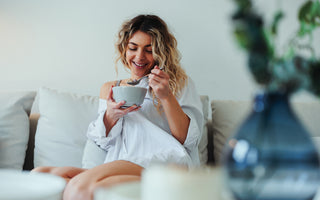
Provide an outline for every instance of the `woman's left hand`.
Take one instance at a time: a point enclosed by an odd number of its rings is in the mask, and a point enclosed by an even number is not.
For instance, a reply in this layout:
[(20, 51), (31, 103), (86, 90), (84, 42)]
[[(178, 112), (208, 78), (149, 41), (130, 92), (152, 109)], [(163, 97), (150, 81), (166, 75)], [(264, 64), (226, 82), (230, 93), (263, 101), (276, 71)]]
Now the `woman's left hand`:
[(165, 72), (161, 70), (160, 69), (158, 66), (155, 66), (154, 69), (151, 70), (151, 72), (149, 76), (149, 85), (153, 90), (155, 94), (160, 100), (165, 99), (171, 94), (171, 91), (169, 85), (169, 75)]

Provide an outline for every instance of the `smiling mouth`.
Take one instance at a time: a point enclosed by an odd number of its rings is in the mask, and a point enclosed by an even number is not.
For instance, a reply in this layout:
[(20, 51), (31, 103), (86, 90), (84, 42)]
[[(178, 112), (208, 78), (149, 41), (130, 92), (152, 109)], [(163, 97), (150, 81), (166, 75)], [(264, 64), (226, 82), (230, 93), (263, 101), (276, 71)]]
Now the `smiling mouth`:
[(143, 68), (143, 67), (147, 66), (147, 64), (141, 63), (137, 63), (133, 61), (132, 62), (135, 66), (139, 68)]

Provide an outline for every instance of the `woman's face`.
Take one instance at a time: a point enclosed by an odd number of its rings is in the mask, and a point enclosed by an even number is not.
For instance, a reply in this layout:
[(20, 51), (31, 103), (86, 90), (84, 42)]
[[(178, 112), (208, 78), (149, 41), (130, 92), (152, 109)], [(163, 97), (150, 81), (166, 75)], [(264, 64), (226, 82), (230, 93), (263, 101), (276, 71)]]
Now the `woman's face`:
[(151, 36), (141, 31), (137, 31), (137, 32), (133, 34), (129, 41), (126, 51), (126, 60), (131, 71), (131, 77), (132, 79), (136, 79), (148, 74), (155, 64), (155, 62), (153, 58), (151, 42)]

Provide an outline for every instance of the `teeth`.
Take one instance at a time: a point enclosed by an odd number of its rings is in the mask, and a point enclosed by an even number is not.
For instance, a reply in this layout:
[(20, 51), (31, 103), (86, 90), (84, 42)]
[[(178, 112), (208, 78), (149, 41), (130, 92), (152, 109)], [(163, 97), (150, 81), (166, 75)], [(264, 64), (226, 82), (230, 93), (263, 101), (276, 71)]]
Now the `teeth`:
[(134, 64), (140, 67), (147, 65), (145, 64), (139, 64), (134, 62)]

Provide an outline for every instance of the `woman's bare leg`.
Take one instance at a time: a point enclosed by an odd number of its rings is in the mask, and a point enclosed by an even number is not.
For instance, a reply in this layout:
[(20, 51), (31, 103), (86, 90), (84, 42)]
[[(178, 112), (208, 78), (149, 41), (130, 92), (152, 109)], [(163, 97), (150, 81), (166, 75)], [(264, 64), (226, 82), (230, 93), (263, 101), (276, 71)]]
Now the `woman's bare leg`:
[(87, 170), (85, 169), (74, 167), (58, 167), (44, 166), (42, 167), (38, 167), (32, 170), (32, 172), (37, 172), (48, 173), (59, 176), (63, 178), (64, 178), (68, 183), (70, 179), (79, 174)]
[(141, 173), (144, 168), (131, 162), (127, 161), (120, 160), (109, 163), (103, 164), (83, 172), (77, 175), (73, 178), (70, 181), (67, 185), (64, 192), (63, 199), (66, 200), (71, 200), (75, 199), (80, 200), (93, 200), (93, 193), (96, 188), (102, 186), (110, 186), (122, 182), (131, 181), (136, 180), (134, 181), (140, 180)]
[(114, 175), (116, 176), (111, 176), (104, 179), (98, 182), (94, 185), (94, 189), (100, 188), (104, 188), (116, 185), (121, 183), (128, 182), (134, 182), (142, 180), (140, 175)]

